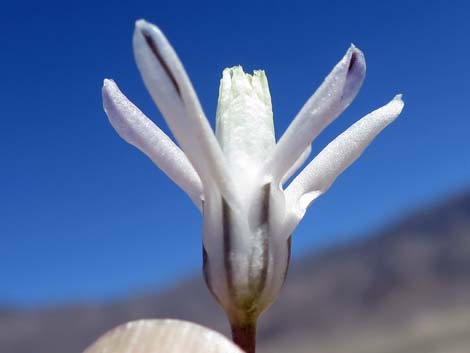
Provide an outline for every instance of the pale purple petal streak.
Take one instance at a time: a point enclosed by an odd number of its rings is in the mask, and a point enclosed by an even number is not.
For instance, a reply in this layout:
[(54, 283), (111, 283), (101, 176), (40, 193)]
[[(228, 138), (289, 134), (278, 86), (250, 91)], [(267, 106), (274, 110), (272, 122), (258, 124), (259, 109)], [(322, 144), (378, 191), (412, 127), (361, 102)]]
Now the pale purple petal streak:
[(162, 131), (131, 102), (126, 97), (119, 89), (114, 81), (105, 79), (102, 92), (104, 109), (112, 125), (118, 133), (124, 140), (133, 145), (143, 152), (167, 175), (188, 194), (197, 206), (201, 208), (201, 199), (203, 192), (202, 184), (198, 175), (182, 150)]
[(392, 101), (362, 118), (340, 135), (322, 150), (293, 181), (285, 191), (288, 205), (288, 209), (296, 215), (296, 219), (300, 220), (303, 216), (306, 209), (313, 200), (328, 190), (337, 177), (357, 159), (378, 134), (398, 116), (403, 108), (404, 104), (401, 98), (401, 95), (397, 95)]
[(366, 65), (363, 53), (352, 45), (343, 58), (326, 78), (322, 84), (302, 108), (281, 138), (276, 146), (265, 167), (265, 171), (273, 176), (274, 180), (280, 180), (308, 146), (318, 135), (328, 125), (349, 105), (359, 91), (365, 76)]

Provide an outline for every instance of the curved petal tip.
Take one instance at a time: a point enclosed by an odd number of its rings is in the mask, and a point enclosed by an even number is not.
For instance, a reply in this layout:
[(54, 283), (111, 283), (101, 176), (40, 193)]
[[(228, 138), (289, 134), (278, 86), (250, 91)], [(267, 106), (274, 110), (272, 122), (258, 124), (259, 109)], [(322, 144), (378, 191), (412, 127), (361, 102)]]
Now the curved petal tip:
[(395, 118), (400, 114), (404, 107), (404, 102), (402, 98), (404, 96), (401, 94), (397, 94), (392, 100), (389, 104), (391, 107), (390, 106), (391, 111), (394, 111), (394, 115), (396, 114)]
[(138, 28), (143, 28), (151, 24), (144, 19), (139, 19), (135, 21), (135, 27)]
[(140, 19), (135, 22), (135, 32), (142, 32), (145, 34), (146, 32), (150, 32), (154, 34), (155, 35), (162, 36), (163, 34), (159, 27), (143, 19)]
[(353, 100), (357, 93), (359, 88), (362, 84), (365, 77), (366, 69), (366, 64), (365, 57), (362, 51), (353, 44), (351, 44), (344, 59), (347, 66), (346, 75), (346, 80), (343, 91), (342, 95), (342, 99), (346, 102), (347, 106)]
[(113, 79), (105, 78), (103, 81), (103, 89), (107, 88), (111, 85), (116, 85), (114, 80)]

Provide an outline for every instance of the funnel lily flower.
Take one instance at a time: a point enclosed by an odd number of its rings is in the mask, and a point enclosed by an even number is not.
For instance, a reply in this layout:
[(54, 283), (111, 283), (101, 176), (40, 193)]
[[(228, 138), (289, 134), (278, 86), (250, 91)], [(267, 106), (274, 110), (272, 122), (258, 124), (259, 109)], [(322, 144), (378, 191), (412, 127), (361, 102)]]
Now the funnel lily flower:
[(387, 104), (362, 118), (327, 146), (286, 187), (285, 182), (302, 166), (309, 156), (311, 143), (354, 99), (365, 77), (366, 66), (363, 53), (352, 45), (314, 94), (305, 104), (277, 143), (275, 137), (270, 92), (264, 71), (256, 71), (251, 75), (244, 73), (240, 66), (224, 70), (220, 85), (215, 135), (206, 118), (192, 85), (177, 55), (162, 32), (155, 26), (139, 19), (136, 24), (133, 40), (135, 58), (144, 82), (151, 96), (158, 107), (178, 144), (166, 135), (132, 103), (123, 94), (112, 80), (105, 80), (103, 88), (104, 108), (112, 125), (122, 138), (142, 151), (164, 172), (185, 191), (203, 214), (203, 256), (205, 280), (211, 292), (226, 312), (231, 323), (235, 340), (241, 342), (246, 336), (243, 330), (253, 330), (257, 318), (274, 300), (282, 287), (289, 263), (291, 234), (304, 215), (307, 208), (316, 198), (325, 193), (337, 177), (354, 162), (377, 135), (398, 116), (404, 106), (400, 94)]

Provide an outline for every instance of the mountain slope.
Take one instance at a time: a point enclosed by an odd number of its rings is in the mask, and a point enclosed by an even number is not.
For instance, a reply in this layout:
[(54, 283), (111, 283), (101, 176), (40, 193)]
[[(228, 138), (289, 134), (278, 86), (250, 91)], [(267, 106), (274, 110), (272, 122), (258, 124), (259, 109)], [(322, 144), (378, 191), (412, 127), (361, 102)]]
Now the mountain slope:
[[(260, 327), (260, 352), (304, 352), (419, 353), (470, 352), (470, 233), (470, 193), (466, 192), (443, 203), (414, 213), (359, 242), (308, 255), (293, 264), (284, 289), (279, 299), (263, 318)], [(163, 293), (138, 296), (114, 303), (79, 305), (28, 311), (0, 310), (0, 353), (47, 353), (80, 352), (101, 333), (123, 322), (139, 318), (172, 317), (190, 320), (227, 332), (225, 319), (198, 276), (170, 289)]]

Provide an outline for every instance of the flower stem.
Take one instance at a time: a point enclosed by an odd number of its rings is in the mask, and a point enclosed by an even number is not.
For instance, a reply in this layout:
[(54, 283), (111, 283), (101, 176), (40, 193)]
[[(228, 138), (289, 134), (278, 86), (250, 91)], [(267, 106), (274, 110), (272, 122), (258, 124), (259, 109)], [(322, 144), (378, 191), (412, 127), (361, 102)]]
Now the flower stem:
[(231, 324), (232, 340), (236, 344), (241, 348), (247, 353), (255, 353), (256, 349), (256, 328), (257, 324), (256, 320), (254, 320), (249, 322), (240, 324), (236, 323)]

